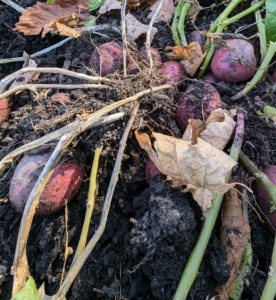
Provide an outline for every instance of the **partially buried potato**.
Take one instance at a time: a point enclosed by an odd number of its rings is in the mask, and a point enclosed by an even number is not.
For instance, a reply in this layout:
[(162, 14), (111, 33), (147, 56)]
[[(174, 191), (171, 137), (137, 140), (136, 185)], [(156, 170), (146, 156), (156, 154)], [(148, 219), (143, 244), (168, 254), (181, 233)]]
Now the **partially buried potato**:
[[(59, 164), (54, 170), (49, 180), (40, 197), (39, 204), (36, 209), (36, 214), (50, 214), (60, 209), (76, 195), (84, 179), (84, 171), (77, 162), (65, 162)], [(51, 153), (47, 152), (42, 154), (32, 155), (25, 155), (18, 165), (15, 171), (10, 184), (9, 197), (11, 202), (19, 211), (23, 212), (25, 205), (32, 190), (37, 180), (49, 158)]]

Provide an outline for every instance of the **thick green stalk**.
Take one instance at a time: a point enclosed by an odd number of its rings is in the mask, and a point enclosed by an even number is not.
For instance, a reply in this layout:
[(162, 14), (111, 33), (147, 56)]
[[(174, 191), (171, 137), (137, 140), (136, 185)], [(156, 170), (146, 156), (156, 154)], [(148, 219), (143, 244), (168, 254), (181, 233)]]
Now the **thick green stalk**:
[[(218, 194), (213, 201), (211, 208), (206, 211), (206, 218), (204, 222), (203, 226), (198, 239), (194, 248), (190, 256), (173, 299), (174, 300), (185, 300), (196, 277), (207, 245), (215, 223), (223, 198), (224, 194)], [(242, 112), (238, 111), (236, 132), (234, 141), (231, 148), (230, 157), (236, 161), (238, 160), (241, 147), (243, 139), (244, 129), (244, 116)], [(229, 181), (231, 174), (228, 174), (225, 179), (225, 183)]]
[(192, 3), (190, 2), (186, 2), (182, 8), (180, 16), (177, 27), (179, 35), (180, 35), (180, 39), (182, 43), (183, 46), (187, 46), (187, 40), (186, 40), (184, 28), (185, 28), (185, 18), (188, 11), (192, 5)]
[(176, 46), (182, 46), (182, 44), (179, 37), (177, 28), (179, 20), (180, 14), (181, 16), (182, 9), (185, 3), (185, 0), (180, 0), (177, 6), (174, 14), (174, 18), (172, 24), (173, 39)]
[(267, 70), (270, 63), (272, 59), (276, 52), (276, 42), (272, 43), (271, 41), (266, 55), (261, 65), (256, 73), (249, 83), (248, 82), (244, 89), (235, 95), (230, 98), (232, 101), (236, 101), (243, 97), (244, 96), (251, 90), (252, 90), (261, 79)]
[[(211, 44), (210, 48), (206, 56), (200, 69), (200, 72), (198, 77), (199, 79), (202, 78), (212, 58), (215, 48), (214, 44)], [(224, 29), (225, 25), (219, 25), (218, 24), (216, 33), (222, 33), (223, 29)]]
[(263, 61), (267, 53), (267, 43), (266, 38), (265, 27), (260, 11), (260, 9), (259, 9), (254, 12), (257, 26), (258, 30), (259, 33), (258, 33), (260, 41), (260, 45), (261, 61)]
[(77, 260), (83, 251), (86, 246), (88, 233), (90, 225), (92, 214), (94, 209), (95, 201), (95, 197), (97, 189), (97, 176), (99, 160), (102, 150), (102, 146), (96, 148), (93, 161), (92, 168), (90, 176), (90, 181), (88, 195), (87, 205), (85, 217), (81, 234), (80, 238), (74, 258), (72, 262), (71, 267), (72, 268), (74, 264)]
[(261, 300), (273, 300), (275, 299), (276, 291), (276, 235), (275, 238), (272, 256), (272, 260), (270, 268), (270, 272), (269, 272), (267, 280), (261, 298)]
[(272, 201), (274, 207), (276, 207), (276, 185), (262, 172), (256, 167), (252, 161), (250, 161), (248, 157), (241, 151), (240, 154), (240, 160), (246, 169), (251, 175), (255, 177), (255, 178), (264, 189), (265, 189), (269, 196)]

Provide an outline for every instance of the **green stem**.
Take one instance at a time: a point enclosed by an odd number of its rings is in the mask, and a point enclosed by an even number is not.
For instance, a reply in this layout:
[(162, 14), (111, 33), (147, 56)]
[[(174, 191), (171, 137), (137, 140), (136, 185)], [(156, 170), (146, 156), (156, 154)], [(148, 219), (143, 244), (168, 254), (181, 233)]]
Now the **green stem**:
[(250, 174), (255, 177), (255, 178), (263, 188), (264, 189), (265, 189), (269, 196), (272, 201), (274, 207), (276, 207), (276, 185), (274, 185), (272, 181), (262, 172), (258, 169), (250, 159), (241, 151), (240, 154), (240, 159), (242, 163)]
[(177, 27), (180, 37), (181, 41), (183, 46), (187, 46), (187, 41), (186, 39), (184, 30), (185, 26), (185, 18), (188, 11), (192, 5), (192, 3), (188, 2), (186, 2), (182, 8), (180, 16)]
[(86, 246), (88, 233), (90, 225), (92, 214), (94, 209), (95, 201), (95, 197), (97, 189), (97, 175), (99, 160), (102, 150), (102, 146), (96, 148), (94, 156), (92, 168), (90, 176), (90, 180), (88, 196), (86, 212), (82, 230), (80, 238), (74, 258), (72, 262), (71, 267), (72, 268), (74, 264), (77, 260), (83, 251)]
[[(211, 45), (207, 54), (200, 69), (200, 70), (198, 78), (201, 79), (203, 76), (210, 62), (214, 52), (215, 48), (214, 44), (211, 44)], [(224, 29), (225, 25), (219, 25), (218, 24), (216, 33), (222, 33), (223, 29)]]
[(270, 268), (270, 272), (269, 272), (267, 280), (261, 297), (261, 300), (273, 300), (275, 299), (276, 291), (276, 235), (275, 238), (272, 256), (272, 260)]
[[(206, 211), (206, 217), (198, 239), (194, 248), (190, 256), (173, 299), (174, 300), (185, 300), (194, 281), (197, 276), (198, 272), (202, 259), (216, 220), (223, 198), (224, 194), (218, 194), (213, 201), (211, 208)], [(236, 161), (238, 160), (241, 147), (243, 139), (244, 129), (244, 116), (242, 112), (238, 111), (236, 132), (234, 141), (231, 148), (230, 157)], [(229, 181), (231, 173), (225, 177), (225, 182)]]
[(183, 6), (184, 6), (185, 2), (184, 0), (180, 0), (177, 6), (174, 14), (174, 18), (172, 24), (173, 39), (176, 46), (182, 46), (182, 43), (180, 41), (180, 37), (179, 39), (177, 27), (178, 26), (179, 18), (181, 14)]
[(263, 61), (267, 53), (267, 43), (266, 39), (265, 26), (259, 9), (254, 12), (255, 13), (255, 17), (258, 30), (259, 34), (260, 43), (261, 61)]
[(266, 55), (261, 65), (256, 73), (249, 83), (248, 82), (244, 89), (235, 95), (230, 98), (232, 101), (236, 101), (243, 97), (244, 96), (251, 90), (252, 90), (261, 79), (267, 70), (268, 67), (273, 57), (276, 52), (276, 42), (272, 43), (271, 41)]

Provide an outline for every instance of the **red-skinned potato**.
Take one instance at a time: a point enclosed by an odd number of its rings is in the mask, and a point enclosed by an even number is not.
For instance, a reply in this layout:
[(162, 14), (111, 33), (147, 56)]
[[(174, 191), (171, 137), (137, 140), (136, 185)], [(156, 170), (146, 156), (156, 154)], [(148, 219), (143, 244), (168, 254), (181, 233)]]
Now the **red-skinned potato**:
[(272, 77), (273, 82), (276, 82), (276, 71), (272, 74), (271, 78)]
[(150, 185), (155, 176), (160, 175), (161, 173), (157, 168), (153, 161), (149, 159), (146, 165), (145, 170), (145, 175), (147, 184)]
[(254, 49), (251, 43), (245, 40), (239, 39), (234, 39), (230, 40), (226, 40), (225, 42), (229, 48), (223, 48), (216, 50), (212, 59), (211, 64), (212, 73), (219, 79), (223, 81), (230, 82), (242, 82), (252, 77), (255, 72), (256, 68), (256, 58), (254, 53)]
[[(267, 225), (274, 234), (276, 230), (276, 210), (274, 210), (271, 214), (270, 211), (271, 206), (272, 208), (272, 203), (271, 199), (267, 193), (257, 181), (256, 180), (254, 191), (256, 196), (256, 200), (259, 207), (265, 216), (265, 221)], [(270, 165), (265, 168), (264, 169), (263, 171), (274, 184), (276, 184), (276, 165)]]
[(105, 76), (109, 74), (115, 73), (117, 71), (122, 71), (123, 67), (123, 52), (122, 48), (118, 43), (114, 42), (110, 42), (101, 45), (93, 51), (89, 62), (91, 67), (97, 71), (97, 72), (101, 72), (101, 76)]
[(210, 84), (219, 82), (220, 80), (214, 76), (215, 75), (211, 73), (207, 73), (203, 78), (203, 81)]
[(177, 85), (178, 89), (180, 89), (182, 81), (186, 75), (185, 69), (184, 68), (179, 62), (173, 61), (168, 61), (163, 64), (162, 65), (159, 73), (162, 78), (163, 76), (163, 83), (174, 83)]
[[(206, 120), (209, 116), (212, 111), (218, 108), (222, 108), (226, 105), (221, 101), (220, 95), (216, 89), (210, 84), (202, 82), (198, 82), (197, 84), (190, 85), (184, 94), (180, 93), (180, 100), (178, 104), (176, 115), (176, 120), (179, 127), (183, 134), (188, 124), (189, 119), (202, 119)], [(204, 119), (202, 114), (202, 113), (204, 113)]]
[(9, 114), (10, 110), (10, 106), (12, 105), (12, 102), (10, 98), (8, 97), (0, 99), (0, 124), (8, 119)]
[[(151, 47), (150, 46), (150, 51), (152, 56), (153, 62), (154, 65), (158, 66), (162, 64), (162, 59), (159, 53), (155, 48)], [(141, 55), (146, 61), (148, 63), (149, 63), (149, 59), (147, 57), (147, 52), (146, 47), (142, 47), (139, 51)]]
[(198, 31), (193, 31), (189, 34), (188, 39), (188, 44), (192, 43), (193, 42), (198, 42), (202, 50), (203, 53), (204, 51), (205, 40), (202, 34)]
[[(42, 193), (36, 210), (36, 214), (50, 214), (60, 209), (75, 196), (82, 184), (84, 176), (84, 172), (79, 163), (75, 162), (59, 163), (58, 165), (54, 170), (47, 184)], [(17, 166), (11, 181), (9, 193), (9, 197), (11, 202), (18, 210), (22, 212), (30, 194), (38, 178), (49, 158), (52, 153), (46, 153), (35, 155), (25, 155)]]

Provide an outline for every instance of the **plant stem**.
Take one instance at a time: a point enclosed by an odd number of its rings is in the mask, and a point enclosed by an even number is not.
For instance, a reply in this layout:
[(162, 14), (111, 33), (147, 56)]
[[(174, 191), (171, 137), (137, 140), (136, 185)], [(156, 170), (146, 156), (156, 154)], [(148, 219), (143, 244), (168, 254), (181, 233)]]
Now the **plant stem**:
[(174, 17), (171, 28), (172, 26), (173, 39), (176, 46), (182, 46), (178, 33), (177, 27), (178, 25), (180, 14), (181, 16), (182, 9), (185, 3), (184, 0), (180, 0), (177, 6), (174, 15)]
[(258, 9), (254, 12), (255, 16), (256, 22), (258, 30), (259, 33), (258, 33), (260, 41), (260, 45), (261, 61), (263, 61), (267, 53), (267, 43), (266, 38), (265, 27), (260, 11), (260, 9)]
[(240, 159), (242, 163), (250, 174), (255, 177), (255, 178), (264, 189), (265, 189), (269, 196), (272, 201), (274, 207), (276, 207), (276, 185), (272, 183), (272, 182), (263, 172), (259, 170), (249, 158), (241, 151), (240, 154)]
[(276, 235), (275, 238), (272, 256), (272, 260), (270, 268), (270, 272), (269, 272), (267, 280), (261, 297), (261, 300), (273, 300), (275, 299), (276, 291)]
[(273, 57), (276, 52), (276, 42), (272, 43), (271, 41), (266, 55), (261, 65), (256, 73), (249, 83), (248, 82), (244, 89), (235, 95), (230, 98), (232, 101), (236, 101), (243, 97), (244, 96), (251, 90), (252, 90), (261, 79), (265, 73), (268, 68), (269, 64)]
[(124, 77), (126, 76), (127, 60), (127, 41), (126, 28), (125, 11), (126, 13), (127, 0), (123, 0), (121, 11), (121, 22), (122, 32), (123, 50), (123, 67)]
[[(200, 69), (200, 72), (198, 77), (199, 79), (202, 78), (209, 64), (214, 52), (215, 48), (214, 44), (211, 44), (211, 45), (207, 54)], [(223, 23), (223, 25), (219, 25), (218, 24), (216, 33), (222, 33), (223, 30), (225, 26)]]
[(81, 234), (79, 242), (70, 268), (72, 268), (74, 264), (81, 254), (86, 246), (88, 233), (90, 225), (92, 214), (94, 209), (95, 201), (95, 197), (97, 189), (97, 175), (99, 160), (102, 150), (103, 146), (101, 145), (96, 148), (94, 156), (92, 168), (90, 176), (90, 181), (88, 194), (87, 207), (85, 217)]
[[(206, 211), (206, 217), (198, 239), (194, 248), (190, 256), (173, 299), (174, 300), (184, 300), (188, 295), (190, 289), (194, 281), (197, 276), (198, 272), (202, 259), (216, 220), (223, 198), (224, 194), (218, 194), (213, 201), (211, 208)], [(230, 157), (236, 161), (238, 160), (241, 147), (243, 139), (244, 131), (244, 114), (240, 111), (238, 111), (237, 118), (237, 124), (235, 137), (231, 148)], [(225, 177), (225, 182), (229, 181), (231, 173)]]
[(187, 41), (186, 39), (184, 30), (185, 26), (185, 18), (188, 11), (192, 5), (192, 3), (190, 2), (186, 2), (182, 8), (179, 20), (177, 26), (178, 31), (180, 36), (181, 41), (183, 46), (187, 46)]

